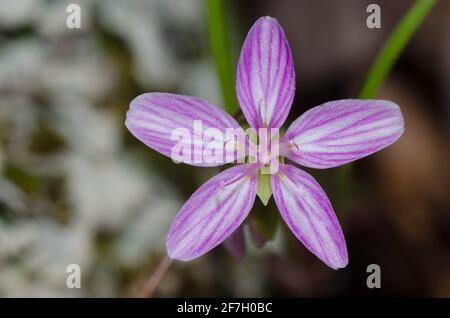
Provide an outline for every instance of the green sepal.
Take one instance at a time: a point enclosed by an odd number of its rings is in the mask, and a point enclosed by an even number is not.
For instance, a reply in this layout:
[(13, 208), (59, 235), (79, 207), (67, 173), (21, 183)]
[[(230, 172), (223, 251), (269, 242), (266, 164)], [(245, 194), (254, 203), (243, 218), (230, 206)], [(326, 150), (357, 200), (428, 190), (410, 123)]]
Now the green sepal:
[(257, 194), (264, 206), (268, 206), (267, 205), (271, 197), (272, 193), (270, 181), (270, 174), (266, 174), (261, 170), (258, 179), (258, 190)]

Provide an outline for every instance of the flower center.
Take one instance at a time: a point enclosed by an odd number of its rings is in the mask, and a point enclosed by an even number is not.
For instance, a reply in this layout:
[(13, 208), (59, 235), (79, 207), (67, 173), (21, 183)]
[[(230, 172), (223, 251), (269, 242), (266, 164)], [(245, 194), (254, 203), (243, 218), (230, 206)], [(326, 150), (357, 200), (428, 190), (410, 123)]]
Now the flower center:
[(280, 155), (279, 142), (280, 138), (278, 129), (261, 128), (256, 139), (255, 138), (251, 139), (254, 146), (256, 143), (256, 149), (249, 149), (252, 150), (249, 157), (251, 162), (259, 164), (260, 169), (259, 174), (273, 174), (278, 172), (279, 164), (284, 160)]

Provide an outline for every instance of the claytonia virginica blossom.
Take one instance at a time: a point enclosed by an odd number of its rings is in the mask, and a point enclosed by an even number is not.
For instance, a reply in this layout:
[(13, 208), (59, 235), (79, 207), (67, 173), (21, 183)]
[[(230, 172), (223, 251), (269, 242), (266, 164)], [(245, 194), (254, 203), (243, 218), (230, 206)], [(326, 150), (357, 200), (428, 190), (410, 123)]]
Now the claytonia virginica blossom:
[[(321, 169), (335, 167), (369, 155), (395, 142), (403, 134), (404, 126), (401, 110), (394, 102), (380, 100), (364, 100), (349, 99), (329, 102), (311, 109), (294, 121), (280, 139), (270, 132), (268, 149), (262, 153), (260, 149), (256, 157), (245, 151), (246, 161), (217, 174), (198, 189), (182, 207), (170, 227), (167, 239), (167, 249), (170, 258), (187, 261), (201, 256), (221, 243), (238, 229), (250, 212), (258, 192), (259, 177), (268, 164), (267, 157), (278, 162), (277, 170), (270, 172), (270, 188), (281, 215), (292, 232), (309, 250), (331, 268), (337, 269), (347, 266), (348, 257), (345, 239), (331, 204), (323, 190), (311, 175), (293, 165), (284, 163), (284, 157), (303, 166)], [(255, 129), (279, 129), (287, 117), (293, 101), (295, 89), (295, 72), (290, 49), (282, 28), (274, 18), (263, 17), (258, 19), (249, 32), (242, 49), (238, 64), (236, 90), (241, 109), (250, 126)], [(220, 108), (198, 98), (162, 93), (147, 93), (139, 96), (133, 100), (127, 113), (126, 126), (134, 136), (153, 149), (167, 156), (173, 156), (173, 149), (180, 146), (180, 139), (172, 137), (174, 130), (182, 128), (192, 136), (199, 135), (194, 130), (194, 121), (202, 121), (202, 131), (209, 129), (224, 133), (229, 128), (240, 128), (236, 120)], [(192, 157), (212, 147), (234, 155), (234, 159), (242, 159), (236, 152), (244, 146), (255, 147), (252, 139), (229, 146), (229, 138), (215, 139), (214, 146), (196, 147), (189, 138), (184, 140)], [(184, 161), (199, 166), (217, 166), (231, 161), (223, 160), (219, 162)]]

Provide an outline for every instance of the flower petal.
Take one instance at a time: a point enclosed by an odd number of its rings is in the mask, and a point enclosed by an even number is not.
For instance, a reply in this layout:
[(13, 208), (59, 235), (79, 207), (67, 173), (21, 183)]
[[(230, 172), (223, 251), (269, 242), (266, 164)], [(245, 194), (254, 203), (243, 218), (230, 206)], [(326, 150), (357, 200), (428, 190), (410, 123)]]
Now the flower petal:
[[(146, 93), (135, 98), (131, 103), (126, 118), (125, 124), (131, 133), (138, 139), (151, 148), (175, 160), (173, 151), (183, 150), (182, 162), (197, 166), (218, 166), (239, 159), (236, 147), (230, 147), (226, 135), (226, 128), (241, 129), (236, 120), (223, 110), (199, 98), (173, 94), (161, 93)], [(213, 143), (201, 138), (206, 136), (208, 129), (217, 129), (217, 133), (222, 139), (215, 139)], [(221, 149), (218, 161), (214, 162), (205, 156), (214, 149)], [(185, 135), (190, 138), (181, 138), (178, 133)], [(248, 142), (244, 139), (244, 143)]]
[(250, 30), (244, 43), (238, 63), (236, 89), (241, 108), (251, 127), (258, 128), (266, 127), (279, 128), (283, 124), (289, 112), (295, 92), (295, 72), (290, 49), (283, 30), (275, 18), (268, 17), (259, 18)]
[(253, 164), (241, 164), (226, 170), (217, 175), (204, 184), (191, 196), (178, 213), (170, 227), (167, 240), (167, 250), (170, 258), (187, 261), (198, 257), (209, 251), (221, 243), (238, 228), (247, 216), (253, 205), (256, 196), (257, 186), (257, 166)]
[(255, 247), (260, 248), (261, 248), (265, 245), (268, 240), (265, 235), (258, 230), (255, 224), (255, 223), (254, 219), (251, 219), (248, 223), (248, 225), (250, 236)]
[(283, 165), (280, 169), (280, 173), (271, 175), (271, 184), (275, 201), (284, 220), (290, 229), (299, 240), (305, 245), (308, 250), (314, 254), (331, 268), (336, 269), (345, 267), (348, 262), (346, 243), (339, 224), (330, 202), (323, 190), (313, 177), (301, 170), (291, 165)]
[(311, 109), (294, 121), (280, 142), (286, 146), (280, 146), (282, 154), (301, 165), (314, 168), (326, 168), (335, 167), (364, 157), (384, 148), (395, 142), (404, 132), (404, 124), (402, 115), (398, 105), (392, 102), (383, 100), (365, 100), (349, 99), (329, 102)]
[(237, 260), (241, 260), (244, 258), (246, 250), (244, 233), (243, 229), (243, 225), (240, 225), (223, 243), (225, 247), (233, 257)]

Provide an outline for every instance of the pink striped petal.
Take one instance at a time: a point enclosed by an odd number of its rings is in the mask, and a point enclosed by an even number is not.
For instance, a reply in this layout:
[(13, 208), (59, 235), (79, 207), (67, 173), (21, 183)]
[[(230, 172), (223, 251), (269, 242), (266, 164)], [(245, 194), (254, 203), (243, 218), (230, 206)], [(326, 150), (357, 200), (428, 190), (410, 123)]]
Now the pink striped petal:
[(329, 102), (311, 109), (294, 121), (283, 137), (281, 142), (285, 146), (280, 146), (282, 155), (304, 166), (315, 168), (327, 168), (334, 167), (365, 157), (394, 143), (404, 132), (404, 124), (402, 115), (398, 105), (392, 102), (383, 100), (362, 100), (350, 99)]
[(263, 17), (258, 19), (250, 30), (244, 43), (238, 63), (236, 89), (241, 108), (251, 127), (258, 128), (264, 127), (279, 128), (283, 124), (289, 112), (295, 92), (295, 72), (290, 49), (283, 30), (275, 18)]
[[(190, 149), (186, 151), (188, 160), (178, 160), (196, 166), (218, 166), (238, 159), (238, 153), (235, 147), (228, 147), (226, 136), (227, 128), (239, 129), (240, 127), (236, 121), (222, 109), (212, 105), (201, 99), (193, 97), (163, 93), (147, 93), (134, 98), (127, 113), (125, 125), (135, 137), (151, 148), (173, 159), (172, 151), (181, 149)], [(206, 140), (202, 141), (202, 136), (207, 130), (214, 128), (225, 138), (215, 144)], [(221, 150), (220, 162), (208, 162), (206, 159), (212, 148)], [(178, 132), (187, 132), (190, 138), (182, 138), (174, 133)], [(199, 129), (195, 130), (194, 121), (196, 121)], [(180, 150), (180, 154), (185, 153)]]
[(167, 240), (167, 249), (170, 258), (186, 261), (194, 259), (206, 253), (221, 243), (238, 228), (247, 216), (253, 205), (257, 190), (257, 166), (252, 164), (242, 164), (228, 169), (215, 176), (199, 188), (182, 207), (170, 227)]
[(343, 234), (330, 202), (323, 190), (313, 177), (301, 170), (291, 165), (282, 165), (279, 173), (271, 175), (271, 185), (275, 201), (284, 220), (290, 229), (299, 240), (304, 244), (306, 248), (320, 259), (331, 268), (336, 269), (345, 267), (348, 262), (347, 248)]

